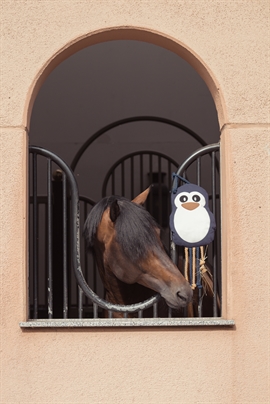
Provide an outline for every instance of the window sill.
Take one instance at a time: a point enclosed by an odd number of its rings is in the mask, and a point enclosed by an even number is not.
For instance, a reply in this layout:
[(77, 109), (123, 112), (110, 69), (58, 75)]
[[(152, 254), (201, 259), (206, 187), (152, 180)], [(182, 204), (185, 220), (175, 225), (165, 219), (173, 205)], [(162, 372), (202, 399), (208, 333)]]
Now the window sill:
[(217, 318), (140, 318), (96, 319), (58, 319), (30, 320), (19, 324), (21, 328), (82, 328), (105, 327), (233, 327), (235, 324), (234, 320), (228, 320), (216, 317)]

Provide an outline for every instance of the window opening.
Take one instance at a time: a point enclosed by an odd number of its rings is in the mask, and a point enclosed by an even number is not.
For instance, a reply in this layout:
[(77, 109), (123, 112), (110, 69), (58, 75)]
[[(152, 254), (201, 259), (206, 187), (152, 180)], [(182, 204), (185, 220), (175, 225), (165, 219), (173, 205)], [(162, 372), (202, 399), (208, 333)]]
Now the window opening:
[[(114, 316), (115, 306), (106, 302), (103, 291), (99, 290), (101, 284), (93, 257), (86, 253), (86, 243), (82, 241), (80, 252), (78, 248), (80, 236), (79, 231), (95, 202), (86, 196), (79, 196), (76, 181), (72, 172), (66, 164), (57, 156), (42, 148), (30, 147), (30, 152), (32, 156), (30, 167), (31, 174), (30, 199), (31, 208), (30, 213), (30, 255), (29, 290), (29, 319), (51, 319), (86, 318), (99, 319), (104, 316), (104, 309), (109, 318)], [(219, 144), (207, 146), (192, 155), (177, 169), (177, 174), (186, 177), (191, 181), (205, 187), (209, 192), (212, 210), (216, 216), (217, 228), (215, 243), (208, 247), (208, 264), (213, 280), (213, 296), (204, 296), (199, 287), (196, 296), (195, 308), (192, 315), (200, 317), (220, 317), (221, 285), (220, 228), (219, 177)], [(166, 314), (160, 307), (158, 295), (154, 293), (147, 301), (134, 304), (129, 308), (131, 313), (137, 313), (136, 318), (143, 318), (147, 315), (153, 318), (161, 317), (170, 319), (190, 316), (188, 309), (183, 309), (175, 313), (171, 308), (166, 306)], [(45, 156), (46, 166), (46, 195), (38, 195), (40, 182), (38, 178), (38, 168), (42, 161)], [(175, 247), (171, 242), (171, 257), (183, 273), (184, 254), (181, 248)], [(128, 157), (142, 159), (146, 151), (127, 156), (115, 163), (104, 180), (104, 190), (115, 168), (122, 164)], [(163, 169), (160, 163), (162, 154), (156, 152), (161, 170), (158, 175), (160, 186)], [(126, 319), (129, 315), (124, 306), (120, 310)], [(211, 301), (205, 309), (203, 306), (207, 299)], [(75, 268), (76, 280), (71, 267)], [(169, 172), (172, 173), (175, 168), (170, 167)], [(83, 269), (81, 267), (80, 257), (82, 257)], [(211, 179), (210, 185), (208, 179), (210, 173)], [(153, 155), (149, 153), (151, 162)]]
[[(191, 66), (172, 52), (149, 43), (128, 40), (104, 42), (84, 49), (71, 56), (53, 70), (38, 95), (33, 109), (30, 138), (45, 149), (31, 147), (30, 169), (29, 258), (29, 319), (23, 326), (58, 326), (143, 325), (211, 325), (215, 324), (230, 325), (212, 317), (221, 314), (212, 308), (210, 312), (211, 321), (206, 320), (206, 310), (197, 310), (198, 321), (189, 322), (187, 309), (177, 314), (182, 316), (182, 322), (168, 307), (166, 317), (160, 318), (159, 302), (155, 302), (147, 309), (142, 308), (135, 319), (119, 319), (114, 323), (103, 318), (104, 310), (98, 299), (104, 300), (104, 289), (92, 255), (86, 253), (86, 243), (74, 229), (82, 228), (89, 213), (101, 195), (99, 188), (107, 172), (107, 184), (103, 186), (103, 197), (112, 193), (119, 193), (131, 199), (150, 184), (154, 184), (152, 195), (148, 199), (146, 207), (161, 225), (161, 236), (169, 254), (177, 253), (177, 264), (183, 272), (184, 253), (177, 246), (170, 252), (172, 247), (168, 225), (170, 206), (171, 175), (190, 152), (200, 146), (216, 141), (219, 130), (215, 106), (207, 86)], [(73, 187), (74, 175), (63, 161), (47, 150), (53, 150), (69, 162), (72, 147), (82, 143), (89, 130), (94, 132), (103, 120), (110, 122), (120, 116), (138, 115), (150, 111), (154, 115), (162, 110), (165, 115), (178, 120), (200, 131), (204, 139), (185, 126), (172, 120), (153, 116), (132, 117), (113, 122), (98, 131), (88, 139), (73, 159), (71, 166), (79, 185), (80, 193), (77, 197)], [(210, 173), (208, 164), (211, 159), (208, 153), (186, 168), (188, 178), (203, 183)], [(217, 236), (217, 254), (212, 258), (213, 245), (209, 247), (208, 256), (209, 264), (213, 265), (213, 259), (217, 262), (217, 293), (221, 293), (220, 244), (220, 227), (218, 224)], [(113, 131), (92, 148), (92, 154), (85, 159), (90, 162), (91, 170), (83, 161), (76, 171), (78, 161), (90, 144), (109, 130)], [(80, 287), (74, 273), (73, 267), (80, 268), (83, 279)], [(82, 290), (89, 288), (97, 297), (97, 301)], [(217, 222), (220, 218), (218, 201), (216, 210)], [(89, 182), (95, 185), (90, 193), (87, 188)], [(108, 317), (112, 316), (111, 308), (105, 307)], [(143, 167), (142, 174), (138, 175), (138, 165)], [(216, 181), (218, 194), (219, 178), (217, 170)], [(146, 318), (146, 310), (150, 311), (150, 319)], [(85, 172), (87, 181), (81, 179)], [(124, 124), (131, 124), (127, 131)], [(178, 129), (182, 131), (178, 140)], [(137, 172), (137, 179), (131, 174)]]

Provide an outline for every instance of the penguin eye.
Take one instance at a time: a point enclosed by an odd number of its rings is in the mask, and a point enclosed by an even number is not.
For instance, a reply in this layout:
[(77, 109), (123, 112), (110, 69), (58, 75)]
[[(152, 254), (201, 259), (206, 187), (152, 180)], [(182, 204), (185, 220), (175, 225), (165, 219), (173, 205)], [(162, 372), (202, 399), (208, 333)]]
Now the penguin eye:
[(192, 199), (194, 202), (199, 202), (201, 198), (200, 197), (199, 195), (194, 195), (193, 194)]
[(185, 202), (189, 199), (188, 198), (186, 195), (182, 195), (180, 198), (180, 202), (184, 203)]

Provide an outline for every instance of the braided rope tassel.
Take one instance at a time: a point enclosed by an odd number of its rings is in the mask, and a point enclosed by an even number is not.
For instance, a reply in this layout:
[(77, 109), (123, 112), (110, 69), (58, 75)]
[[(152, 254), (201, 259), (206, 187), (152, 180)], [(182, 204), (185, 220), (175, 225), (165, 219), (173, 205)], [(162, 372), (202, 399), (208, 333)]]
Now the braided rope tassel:
[(194, 246), (192, 249), (192, 279), (191, 288), (194, 290), (196, 287), (196, 249)]
[(201, 245), (200, 249), (201, 253), (200, 266), (200, 271), (203, 284), (203, 289), (205, 294), (207, 294), (207, 290), (211, 292), (212, 295), (214, 293), (213, 288), (213, 280), (212, 275), (208, 268), (205, 266), (206, 254), (204, 251), (204, 249)]
[(196, 287), (196, 248), (192, 248), (192, 258), (191, 277), (193, 279), (189, 279), (188, 273), (189, 263), (190, 265), (189, 254), (189, 248), (185, 247), (185, 260), (184, 275), (186, 280), (191, 284), (191, 288), (194, 290)]
[(189, 254), (188, 249), (189, 248), (185, 247), (185, 262), (184, 275), (186, 280), (189, 281), (188, 272), (188, 268), (189, 260), (188, 258)]
[[(213, 283), (213, 278), (212, 274), (209, 269), (206, 265), (206, 261), (207, 257), (206, 255), (207, 245), (204, 251), (204, 246), (200, 246), (199, 254), (196, 259), (196, 247), (193, 247), (189, 252), (189, 248), (185, 247), (185, 257), (184, 274), (185, 278), (190, 284), (193, 291), (197, 287), (202, 287), (203, 291), (203, 296), (209, 293), (211, 298), (214, 296)], [(196, 280), (197, 270), (196, 260), (199, 260), (199, 268), (198, 268), (201, 278), (199, 285), (196, 284)], [(220, 307), (220, 300), (218, 295), (217, 297), (217, 303), (219, 309)], [(193, 261), (191, 266), (190, 261)], [(190, 271), (188, 270), (190, 266)]]

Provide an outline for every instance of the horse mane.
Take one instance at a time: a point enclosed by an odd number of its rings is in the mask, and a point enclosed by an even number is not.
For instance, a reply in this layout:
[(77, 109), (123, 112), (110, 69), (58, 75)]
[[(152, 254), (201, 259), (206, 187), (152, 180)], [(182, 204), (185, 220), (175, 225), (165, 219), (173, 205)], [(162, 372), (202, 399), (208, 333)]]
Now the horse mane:
[(104, 198), (94, 206), (89, 214), (84, 227), (84, 235), (90, 249), (93, 249), (97, 230), (103, 214), (106, 209), (110, 207), (115, 200), (117, 200), (120, 212), (115, 222), (116, 240), (122, 248), (123, 252), (132, 262), (136, 262), (146, 255), (149, 250), (158, 249), (160, 248), (160, 244), (156, 242), (157, 238), (156, 229), (160, 227), (155, 220), (145, 208), (140, 205), (134, 203), (124, 197), (114, 196)]
[(86, 240), (89, 249), (93, 248), (94, 244), (95, 237), (97, 230), (98, 227), (101, 221), (104, 211), (108, 208), (109, 204), (108, 204), (110, 197), (105, 197), (96, 204), (94, 205), (89, 214), (84, 225), (83, 234)]

